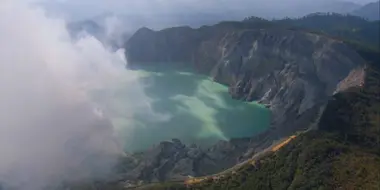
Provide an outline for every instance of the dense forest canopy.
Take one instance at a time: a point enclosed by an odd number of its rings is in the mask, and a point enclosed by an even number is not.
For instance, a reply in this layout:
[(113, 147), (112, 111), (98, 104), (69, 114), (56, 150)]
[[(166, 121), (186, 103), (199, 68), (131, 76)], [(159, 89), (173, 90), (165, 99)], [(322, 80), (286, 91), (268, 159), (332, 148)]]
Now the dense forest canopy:
[(288, 18), (270, 21), (260, 18), (254, 16), (245, 18), (242, 22), (248, 25), (264, 27), (264, 28), (271, 27), (279, 27), (292, 30), (300, 30), (312, 33), (316, 33), (321, 35), (325, 35), (338, 40), (342, 41), (354, 49), (371, 64), (380, 65), (380, 21), (371, 21), (358, 16), (337, 14), (338, 13), (315, 13), (306, 16), (294, 19)]
[[(359, 42), (368, 46), (372, 46), (378, 49), (379, 47), (380, 37), (379, 33), (380, 21), (371, 21), (357, 16), (337, 14), (338, 13), (315, 13), (306, 16), (294, 19), (288, 18), (277, 20), (273, 20), (272, 22), (279, 26), (285, 27), (291, 29), (304, 30), (312, 32), (316, 32), (322, 34), (329, 35), (329, 36), (343, 40), (355, 41)], [(254, 17), (246, 17), (243, 22), (253, 23), (264, 22), (265, 20), (260, 18)]]

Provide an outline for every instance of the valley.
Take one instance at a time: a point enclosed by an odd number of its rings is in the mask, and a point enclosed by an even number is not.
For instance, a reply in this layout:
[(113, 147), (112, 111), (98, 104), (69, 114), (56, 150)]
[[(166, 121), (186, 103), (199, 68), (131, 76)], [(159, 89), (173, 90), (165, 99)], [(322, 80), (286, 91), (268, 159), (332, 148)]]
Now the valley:
[[(336, 12), (356, 13), (362, 17), (335, 13), (314, 13), (318, 9), (302, 10), (311, 14), (297, 18), (286, 18), (270, 20), (253, 16), (243, 18), (219, 22), (201, 19), (209, 14), (198, 14), (192, 25), (161, 28), (137, 21), (138, 27), (117, 20), (117, 14), (105, 14), (97, 19), (68, 23), (53, 20), (26, 5), (20, 10), (20, 17), (35, 24), (25, 25), (13, 15), (23, 3), (15, 4), (6, 2), (14, 11), (3, 11), (4, 38), (12, 43), (2, 45), (5, 53), (1, 54), (5, 92), (6, 96), (0, 99), (4, 104), (0, 119), (7, 123), (2, 128), (1, 148), (6, 162), (0, 162), (0, 190), (93, 190), (97, 189), (114, 190), (133, 189), (156, 190), (262, 190), (356, 189), (375, 190), (380, 189), (380, 150), (380, 66), (379, 23), (370, 4), (363, 6), (341, 2), (322, 2)], [(190, 17), (184, 11), (183, 18)], [(25, 34), (24, 27), (31, 31)], [(7, 19), (17, 19), (11, 23)]]
[(209, 0), (114, 0), (110, 1), (72, 0), (2, 0), (0, 8), (0, 142), (0, 190), (267, 190), (380, 190), (380, 24), (378, 0)]

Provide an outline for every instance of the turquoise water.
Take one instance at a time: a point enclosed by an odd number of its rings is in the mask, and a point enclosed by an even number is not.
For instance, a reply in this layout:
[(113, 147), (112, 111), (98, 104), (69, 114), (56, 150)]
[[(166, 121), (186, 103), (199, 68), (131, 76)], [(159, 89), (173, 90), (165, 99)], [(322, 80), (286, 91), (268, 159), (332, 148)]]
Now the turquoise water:
[[(125, 149), (134, 151), (148, 148), (162, 141), (177, 138), (183, 142), (188, 144), (193, 143), (204, 145), (209, 145), (221, 140), (227, 140), (231, 138), (244, 137), (248, 137), (263, 131), (269, 127), (270, 117), (269, 110), (261, 105), (251, 102), (250, 103), (232, 99), (228, 93), (228, 87), (212, 81), (206, 76), (198, 75), (188, 71), (182, 71), (158, 67), (149, 67), (151, 68), (138, 69), (127, 72), (135, 77), (132, 84), (130, 80), (105, 90), (97, 92), (98, 96), (103, 98), (102, 105), (111, 119), (116, 129), (118, 135), (123, 139)], [(104, 94), (108, 94), (108, 98), (104, 98)]]

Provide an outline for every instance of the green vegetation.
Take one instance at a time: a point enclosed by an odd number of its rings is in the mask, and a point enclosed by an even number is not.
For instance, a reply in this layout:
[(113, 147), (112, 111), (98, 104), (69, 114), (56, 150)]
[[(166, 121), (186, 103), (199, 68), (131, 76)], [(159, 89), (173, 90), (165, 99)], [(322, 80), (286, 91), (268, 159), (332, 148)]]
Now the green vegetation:
[(372, 187), (379, 187), (380, 183), (376, 174), (380, 173), (380, 169), (370, 169), (380, 165), (380, 160), (377, 155), (368, 153), (341, 141), (338, 135), (334, 134), (319, 132), (313, 132), (301, 136), (279, 151), (264, 158), (254, 165), (248, 164), (233, 174), (228, 175), (217, 181), (209, 181), (192, 186), (191, 189), (234, 189), (241, 190), (264, 189), (272, 189), (276, 190), (287, 189), (336, 189), (340, 187), (347, 187), (347, 179), (351, 178), (350, 187), (363, 187), (363, 189), (375, 189)]
[(335, 13), (316, 13), (295, 19), (285, 18), (285, 19), (269, 21), (258, 17), (249, 17), (245, 18), (238, 28), (278, 28), (302, 31), (327, 36), (343, 42), (347, 45), (356, 50), (367, 62), (373, 66), (380, 67), (380, 21), (370, 21), (357, 16), (347, 15), (343, 15)]
[(306, 29), (318, 31), (340, 39), (349, 39), (352, 41), (357, 41), (374, 46), (379, 46), (379, 22), (375, 21), (371, 22), (359, 17), (348, 15), (343, 15), (331, 13), (332, 14), (315, 14), (309, 15), (298, 19), (290, 20), (292, 19), (287, 19), (275, 21), (281, 24), (286, 24)]
[[(380, 45), (380, 37), (379, 33), (380, 21), (369, 21), (360, 17), (349, 15), (343, 15), (335, 13), (315, 13), (296, 19), (292, 19), (288, 18), (279, 20), (274, 20), (270, 23), (276, 26), (288, 29), (309, 31), (310, 32), (327, 35), (334, 38), (342, 40), (348, 40), (358, 42), (367, 46), (371, 46), (374, 48), (378, 49)], [(250, 23), (254, 25), (266, 23), (269, 25), (270, 21), (265, 22), (264, 20), (256, 17), (248, 17), (242, 22), (246, 23)]]

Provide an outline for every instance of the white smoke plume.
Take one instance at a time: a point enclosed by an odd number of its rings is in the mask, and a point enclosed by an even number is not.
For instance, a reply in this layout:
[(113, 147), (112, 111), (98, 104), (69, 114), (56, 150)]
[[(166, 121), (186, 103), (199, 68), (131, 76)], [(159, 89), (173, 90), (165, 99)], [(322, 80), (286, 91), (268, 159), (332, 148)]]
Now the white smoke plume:
[[(62, 20), (47, 18), (42, 10), (31, 6), (26, 1), (14, 0), (2, 0), (0, 8), (0, 135), (0, 184), (7, 188), (26, 190), (39, 190), (63, 181), (84, 180), (105, 175), (109, 170), (117, 157), (123, 154), (122, 147), (115, 136), (113, 126), (107, 119), (103, 117), (101, 111), (95, 109), (88, 94), (90, 90), (110, 85), (122, 77), (125, 81), (125, 59), (122, 51), (110, 53), (101, 43), (91, 36), (87, 36), (75, 42), (71, 40)], [(130, 97), (137, 102), (143, 98), (143, 93), (136, 93), (136, 97)], [(130, 81), (134, 81), (134, 75), (128, 76)]]

